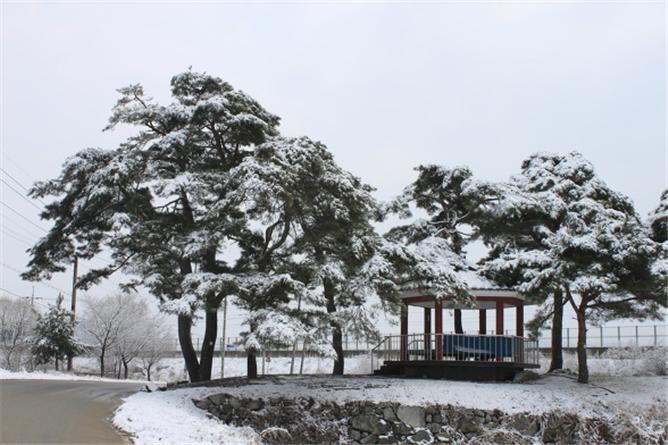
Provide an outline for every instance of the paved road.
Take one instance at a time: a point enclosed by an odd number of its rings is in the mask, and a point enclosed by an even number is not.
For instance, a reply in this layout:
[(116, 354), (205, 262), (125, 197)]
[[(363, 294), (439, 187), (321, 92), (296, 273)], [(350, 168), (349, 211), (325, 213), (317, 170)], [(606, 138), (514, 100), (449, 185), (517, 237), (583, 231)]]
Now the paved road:
[(112, 426), (109, 419), (121, 398), (138, 390), (142, 386), (137, 384), (81, 381), (29, 380), (0, 380), (0, 443), (5, 444), (20, 443), (43, 444), (49, 443), (88, 444), (130, 443), (127, 439), (120, 435)]

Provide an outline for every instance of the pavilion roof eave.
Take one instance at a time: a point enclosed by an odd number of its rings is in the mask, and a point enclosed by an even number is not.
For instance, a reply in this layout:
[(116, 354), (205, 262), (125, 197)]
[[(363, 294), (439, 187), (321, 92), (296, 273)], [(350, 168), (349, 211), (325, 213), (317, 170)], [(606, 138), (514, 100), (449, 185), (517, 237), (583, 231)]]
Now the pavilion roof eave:
[[(524, 304), (525, 296), (518, 292), (510, 289), (469, 289), (469, 293), (475, 301), (474, 307), (470, 307), (466, 305), (458, 305), (448, 298), (448, 295), (444, 296), (444, 303), (442, 307), (452, 309), (493, 309), (497, 301), (501, 301), (506, 306), (511, 306), (520, 303)], [(410, 306), (433, 307), (437, 294), (436, 290), (432, 288), (417, 288), (415, 289), (405, 290), (400, 293), (400, 299)]]
[[(468, 290), (468, 293), (473, 297), (493, 297), (514, 298), (524, 300), (525, 298), (523, 294), (514, 290), (506, 288), (473, 288)], [(430, 296), (435, 298), (439, 293), (433, 288), (425, 288), (404, 289), (399, 292), (400, 299), (417, 296)], [(443, 296), (447, 298), (447, 294)]]

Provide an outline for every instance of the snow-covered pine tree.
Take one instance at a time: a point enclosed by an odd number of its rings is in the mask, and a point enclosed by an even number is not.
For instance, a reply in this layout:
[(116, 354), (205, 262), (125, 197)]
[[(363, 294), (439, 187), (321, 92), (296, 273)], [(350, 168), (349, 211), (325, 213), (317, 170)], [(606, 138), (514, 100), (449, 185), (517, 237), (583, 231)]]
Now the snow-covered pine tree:
[[(578, 381), (588, 382), (586, 347), (587, 323), (601, 321), (617, 317), (642, 319), (658, 317), (667, 301), (656, 290), (656, 277), (651, 268), (658, 251), (658, 245), (650, 239), (649, 232), (639, 219), (630, 201), (622, 195), (613, 191), (595, 175), (593, 166), (578, 153), (574, 152), (566, 155), (543, 153), (533, 155), (523, 162), (521, 174), (512, 179), (518, 189), (532, 194), (534, 198), (528, 206), (526, 201), (519, 201), (519, 206), (506, 202), (498, 211), (506, 215), (505, 222), (513, 232), (524, 231), (524, 236), (505, 237), (506, 242), (497, 246), (483, 265), (485, 272), (500, 281), (510, 280), (519, 283), (518, 290), (531, 293), (560, 289), (576, 313), (578, 324)], [(536, 203), (541, 204), (536, 215)]]
[[(319, 318), (320, 326), (310, 325), (309, 330), (311, 336), (319, 332), (323, 335), (330, 334), (332, 346), (336, 353), (334, 372), (339, 374), (343, 372), (343, 354), (342, 341), (344, 328), (340, 310), (363, 306), (365, 302), (340, 293), (343, 284), (355, 269), (361, 266), (368, 255), (363, 242), (364, 237), (374, 233), (370, 221), (379, 215), (378, 207), (371, 194), (372, 189), (357, 178), (337, 165), (332, 155), (324, 145), (305, 138), (293, 139), (276, 139), (266, 143), (258, 153), (257, 183), (270, 184), (272, 200), (257, 198), (253, 200), (261, 205), (268, 205), (284, 224), (276, 238), (290, 237), (278, 261), (274, 261), (273, 270), (282, 273), (289, 272), (291, 277), (301, 281), (304, 303), (323, 310), (320, 317), (314, 316), (319, 310), (311, 311), (308, 318), (314, 323)], [(266, 234), (258, 237), (261, 247), (269, 240)], [(312, 344), (322, 344), (322, 338), (312, 338)], [(257, 261), (258, 270), (262, 270), (262, 261)]]
[(651, 212), (648, 219), (648, 223), (651, 231), (651, 236), (654, 241), (660, 244), (660, 250), (652, 267), (652, 271), (657, 278), (658, 293), (663, 294), (665, 299), (668, 300), (668, 189), (661, 194), (660, 202), (656, 209)]
[(32, 351), (36, 364), (47, 364), (54, 360), (55, 369), (59, 371), (59, 363), (69, 356), (73, 357), (77, 355), (81, 352), (81, 348), (74, 338), (75, 322), (73, 321), (71, 312), (66, 310), (61, 307), (62, 297), (60, 297), (57, 305), (50, 305), (49, 310), (44, 314), (39, 316), (35, 327), (34, 340)]
[(668, 239), (668, 189), (663, 191), (660, 198), (660, 202), (656, 209), (651, 212), (649, 216), (649, 224), (651, 229), (652, 237), (657, 243), (665, 243)]
[[(441, 263), (442, 273), (450, 272), (451, 276), (449, 293), (465, 303), (470, 303), (468, 294), (463, 291), (467, 285), (458, 279), (455, 272), (475, 269), (466, 259), (466, 249), (467, 244), (480, 237), (482, 228), (488, 225), (489, 208), (497, 204), (499, 197), (509, 193), (503, 185), (484, 182), (476, 180), (469, 168), (463, 166), (451, 168), (435, 165), (423, 165), (417, 167), (418, 177), (413, 183), (406, 187), (401, 195), (390, 204), (389, 210), (407, 218), (413, 216), (415, 209), (426, 214), (428, 218), (418, 218), (408, 224), (395, 227), (388, 232), (388, 238), (414, 246), (414, 253), (423, 259), (422, 264), (429, 264), (430, 258)], [(461, 310), (457, 309), (454, 311), (455, 325), (455, 332), (463, 333)]]
[[(113, 110), (108, 129), (125, 124), (138, 130), (115, 150), (92, 148), (81, 151), (66, 161), (59, 178), (36, 184), (32, 192), (33, 197), (55, 197), (41, 216), (54, 222), (50, 232), (31, 249), (31, 258), (24, 278), (41, 279), (64, 270), (74, 257), (89, 259), (104, 249), (111, 251), (113, 264), (90, 272), (80, 279), (79, 286), (85, 287), (121, 269), (138, 278), (127, 285), (145, 285), (163, 304), (163, 309), (177, 313), (179, 341), (190, 379), (196, 381), (209, 379), (217, 331), (217, 311), (222, 301), (235, 285), (230, 266), (223, 260), (224, 252), (249, 222), (241, 208), (246, 198), (239, 190), (244, 179), (235, 168), (261, 144), (276, 134), (279, 118), (268, 112), (255, 100), (217, 77), (188, 71), (173, 77), (171, 82), (172, 104), (162, 105), (145, 95), (141, 84), (119, 89), (121, 97)], [(184, 292), (184, 285), (192, 273), (207, 273), (218, 277), (216, 286), (200, 288), (198, 293)], [(199, 359), (192, 343), (191, 330), (194, 313), (199, 310), (204, 311), (205, 333)]]

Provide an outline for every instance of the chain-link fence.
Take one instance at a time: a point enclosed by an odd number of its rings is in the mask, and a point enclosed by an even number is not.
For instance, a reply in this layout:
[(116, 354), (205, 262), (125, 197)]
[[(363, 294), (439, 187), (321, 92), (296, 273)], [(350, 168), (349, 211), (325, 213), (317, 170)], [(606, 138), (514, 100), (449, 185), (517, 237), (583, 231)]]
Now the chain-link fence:
[[(668, 342), (668, 325), (662, 324), (649, 325), (615, 326), (590, 327), (587, 332), (587, 348), (613, 348), (637, 346), (645, 347), (650, 346), (666, 346)], [(369, 351), (379, 343), (380, 339), (364, 338), (349, 336), (343, 336), (343, 348), (346, 353), (359, 353)], [(308, 343), (301, 340), (294, 345), (276, 346), (269, 348), (274, 353), (291, 353), (295, 351), (305, 351), (309, 353), (315, 352), (309, 348)], [(245, 351), (241, 337), (227, 337), (224, 342), (222, 338), (218, 340), (218, 350), (224, 343), (226, 352)], [(564, 328), (562, 332), (562, 344), (564, 348), (575, 348), (577, 344), (578, 328)], [(551, 347), (551, 334), (549, 330), (541, 331), (538, 341), (539, 348), (544, 349)], [(196, 337), (192, 340), (197, 351), (201, 348), (201, 338)], [(174, 351), (180, 351), (178, 340), (174, 339)], [(506, 330), (503, 335), (515, 335), (515, 330)], [(477, 331), (467, 331), (463, 334), (478, 335)], [(496, 335), (495, 331), (487, 331), (486, 335)], [(443, 334), (454, 334), (454, 332), (447, 332)], [(391, 334), (381, 336), (383, 338)]]

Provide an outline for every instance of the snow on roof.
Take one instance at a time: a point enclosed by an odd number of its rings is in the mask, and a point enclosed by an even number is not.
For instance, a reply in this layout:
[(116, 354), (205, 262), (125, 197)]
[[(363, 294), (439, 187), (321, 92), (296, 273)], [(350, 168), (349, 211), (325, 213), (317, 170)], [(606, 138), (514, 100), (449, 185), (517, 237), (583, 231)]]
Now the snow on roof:
[[(455, 272), (455, 274), (459, 280), (466, 284), (469, 289), (475, 291), (485, 291), (489, 290), (500, 291), (516, 292), (515, 290), (507, 287), (500, 286), (489, 279), (481, 275), (476, 271), (472, 269), (467, 270), (462, 270)], [(433, 287), (430, 283), (421, 281), (410, 281), (401, 286), (401, 291), (409, 291), (419, 289), (429, 289)]]
[(512, 289), (505, 287), (500, 286), (495, 283), (487, 278), (480, 275), (477, 271), (473, 270), (463, 270), (456, 273), (459, 279), (466, 283), (471, 290), (512, 290)]

